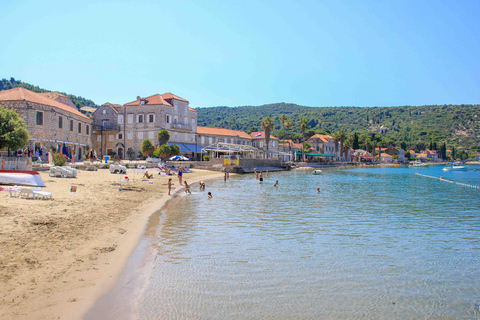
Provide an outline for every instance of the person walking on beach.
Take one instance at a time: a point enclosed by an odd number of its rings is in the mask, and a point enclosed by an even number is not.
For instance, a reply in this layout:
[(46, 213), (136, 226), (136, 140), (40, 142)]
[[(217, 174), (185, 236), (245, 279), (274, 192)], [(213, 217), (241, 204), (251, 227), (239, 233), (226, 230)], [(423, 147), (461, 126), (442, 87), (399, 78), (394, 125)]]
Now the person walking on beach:
[(185, 186), (185, 193), (189, 192), (187, 193), (191, 194), (191, 192), (190, 187), (186, 181), (184, 182)]
[(169, 178), (167, 185), (168, 187), (168, 195), (171, 195), (172, 182), (172, 178)]
[(180, 185), (182, 185), (182, 178), (183, 174), (182, 170), (183, 171), (181, 167), (180, 167), (178, 171), (178, 177)]

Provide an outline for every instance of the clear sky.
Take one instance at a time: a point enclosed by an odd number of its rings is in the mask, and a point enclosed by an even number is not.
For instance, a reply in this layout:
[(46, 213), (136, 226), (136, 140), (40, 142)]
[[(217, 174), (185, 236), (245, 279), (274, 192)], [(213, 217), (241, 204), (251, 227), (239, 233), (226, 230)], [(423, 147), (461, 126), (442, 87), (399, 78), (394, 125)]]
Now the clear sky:
[(15, 78), (50, 90), (66, 92), (91, 99), (100, 105), (106, 102), (123, 104), (135, 100), (138, 95), (143, 97), (159, 93), (171, 92), (190, 101), (191, 107), (257, 105), (280, 102), (295, 103), (308, 106), (386, 106), (440, 104), (480, 104), (480, 1), (400, 0), (256, 1), (203, 0), (153, 1), (42, 1), (2, 0), (0, 4), (0, 18), (2, 29), (0, 40), (0, 78)]

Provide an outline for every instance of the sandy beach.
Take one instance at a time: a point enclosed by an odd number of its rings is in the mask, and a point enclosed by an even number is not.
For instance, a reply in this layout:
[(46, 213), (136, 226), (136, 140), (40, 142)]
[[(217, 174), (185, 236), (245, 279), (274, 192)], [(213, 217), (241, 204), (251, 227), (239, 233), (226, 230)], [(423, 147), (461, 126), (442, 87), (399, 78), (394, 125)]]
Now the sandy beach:
[[(152, 180), (142, 181), (143, 170), (127, 171), (130, 182), (118, 182), (126, 175), (115, 175), (104, 169), (96, 171), (78, 171), (78, 178), (57, 178), (49, 177), (47, 172), (40, 172), (47, 188), (43, 189), (54, 194), (53, 200), (38, 200), (19, 198), (11, 198), (8, 191), (0, 192), (0, 242), (2, 253), (0, 257), (0, 288), (1, 296), (0, 319), (79, 319), (92, 305), (96, 299), (113, 285), (138, 241), (144, 229), (150, 215), (160, 208), (170, 197), (166, 186), (169, 176), (159, 175), (155, 172)], [(195, 169), (195, 172), (185, 174), (184, 179), (196, 189), (199, 180), (223, 177), (222, 173)], [(172, 177), (176, 191), (180, 188), (177, 177)], [(72, 186), (77, 186), (77, 193), (70, 192)]]

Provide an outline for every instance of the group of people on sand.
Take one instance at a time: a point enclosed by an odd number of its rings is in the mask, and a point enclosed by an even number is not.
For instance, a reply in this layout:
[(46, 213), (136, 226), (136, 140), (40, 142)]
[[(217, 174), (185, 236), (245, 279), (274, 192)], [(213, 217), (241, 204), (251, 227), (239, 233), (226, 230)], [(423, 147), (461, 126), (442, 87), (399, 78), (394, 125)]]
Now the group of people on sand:
[[(183, 183), (185, 187), (184, 193), (192, 194), (190, 185), (186, 182), (188, 181), (184, 181)], [(173, 186), (172, 178), (169, 178), (167, 185), (168, 189), (168, 195), (171, 195), (171, 190)], [(200, 191), (204, 191), (205, 189), (205, 183), (202, 181), (199, 182)], [(208, 192), (208, 199), (212, 199), (213, 197), (211, 192)], [(180, 185), (182, 185), (181, 181), (180, 183)], [(178, 180), (182, 181), (180, 179)]]

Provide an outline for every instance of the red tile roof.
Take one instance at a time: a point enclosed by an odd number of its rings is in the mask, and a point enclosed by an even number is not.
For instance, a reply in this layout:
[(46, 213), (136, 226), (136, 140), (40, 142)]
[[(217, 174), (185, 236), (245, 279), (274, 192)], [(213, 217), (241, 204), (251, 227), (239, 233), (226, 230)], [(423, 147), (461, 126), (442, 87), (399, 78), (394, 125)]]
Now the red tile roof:
[(76, 115), (85, 119), (91, 120), (90, 118), (83, 114), (75, 108), (69, 106), (44, 96), (40, 94), (36, 93), (24, 88), (15, 88), (10, 90), (0, 91), (0, 101), (27, 101), (31, 102), (45, 105), (58, 108)]
[(173, 106), (168, 102), (166, 101), (162, 95), (158, 94), (144, 98), (140, 98), (135, 101), (131, 102), (125, 104), (125, 106), (134, 106), (141, 105), (141, 101), (145, 99), (145, 105), (160, 105)]
[(167, 100), (174, 99), (182, 101), (189, 103), (190, 102), (186, 100), (171, 93), (166, 93), (162, 95), (163, 98)]
[[(188, 103), (190, 103), (188, 101), (182, 98), (177, 96), (170, 93), (167, 93), (163, 94), (157, 94), (144, 98), (140, 98), (132, 102), (126, 103), (125, 106), (132, 106), (141, 105), (141, 101), (145, 99), (145, 105), (162, 105), (173, 106), (172, 99), (174, 99)], [(198, 112), (194, 109), (193, 109), (189, 108), (189, 111)]]
[(251, 136), (246, 133), (242, 131), (220, 128), (207, 127), (197, 126), (197, 132), (198, 134), (211, 135), (217, 135), (238, 137), (247, 139), (251, 139)]
[(319, 139), (325, 143), (329, 143), (329, 139), (332, 139), (333, 141), (333, 137), (329, 135), (317, 134), (314, 135), (307, 140), (307, 141), (311, 139)]
[[(250, 138), (253, 139), (265, 139), (265, 135), (263, 131), (259, 132), (253, 132), (250, 134)], [(280, 140), (272, 135), (270, 135), (270, 139), (276, 140)], [(259, 134), (259, 136), (255, 136), (257, 135)]]

